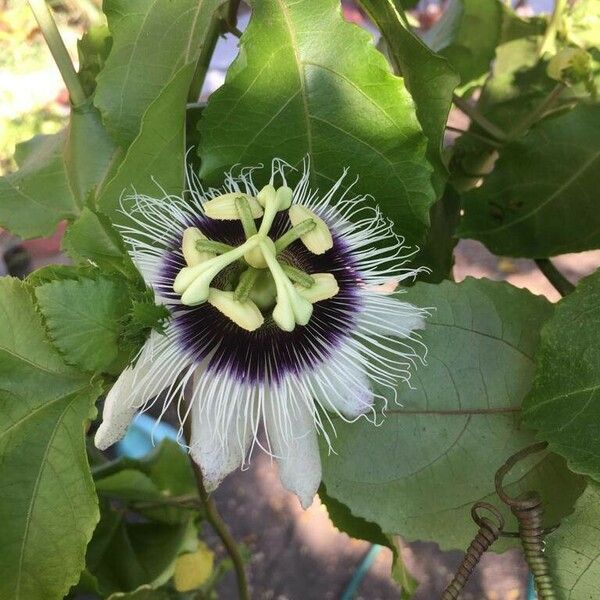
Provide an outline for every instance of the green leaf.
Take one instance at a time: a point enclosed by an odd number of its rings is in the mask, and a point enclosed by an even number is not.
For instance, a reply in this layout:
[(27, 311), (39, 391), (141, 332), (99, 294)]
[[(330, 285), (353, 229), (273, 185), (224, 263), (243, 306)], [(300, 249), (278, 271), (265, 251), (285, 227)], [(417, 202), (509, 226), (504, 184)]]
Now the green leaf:
[(70, 189), (62, 156), (66, 135), (66, 131), (57, 134), (38, 136), (17, 146), (15, 158), (20, 168), (17, 172), (0, 178), (0, 224), (15, 234), (25, 238), (30, 238), (51, 235), (60, 221), (77, 215), (80, 208)]
[(49, 334), (57, 348), (63, 353), (66, 362), (91, 372), (107, 372), (119, 355), (119, 338), (124, 320), (130, 305), (127, 287), (121, 282), (98, 276), (94, 279), (86, 278), (75, 280), (57, 280), (37, 287), (35, 291), (40, 308), (45, 319)]
[(464, 195), (464, 220), (458, 232), (459, 237), (481, 240), (493, 253), (501, 255), (536, 258), (596, 248), (600, 247), (600, 213), (596, 207), (597, 190), (600, 185), (600, 106), (582, 106), (562, 116), (547, 119), (536, 126), (521, 140), (509, 144), (502, 151), (494, 170), (481, 187)]
[(86, 261), (91, 261), (103, 270), (119, 272), (129, 278), (138, 279), (139, 275), (131, 261), (120, 236), (116, 231), (107, 217), (84, 207), (79, 217), (68, 227), (63, 238), (63, 246), (72, 258), (79, 262)]
[(333, 524), (338, 530), (345, 533), (351, 537), (363, 540), (389, 548), (393, 553), (392, 570), (392, 575), (397, 584), (401, 587), (401, 600), (409, 600), (416, 591), (418, 583), (407, 570), (403, 562), (400, 550), (390, 535), (385, 535), (380, 526), (361, 517), (355, 516), (345, 504), (327, 494), (325, 485), (321, 484), (318, 492), (320, 500), (324, 505)]
[(536, 356), (538, 367), (533, 387), (524, 404), (524, 419), (529, 426), (538, 430), (540, 438), (548, 441), (551, 449), (565, 457), (571, 469), (600, 480), (600, 440), (598, 434), (598, 424), (600, 420), (600, 404), (597, 399), (600, 388), (600, 270), (581, 281), (574, 292), (559, 302), (553, 317), (542, 330), (541, 344)]
[(97, 502), (86, 458), (84, 439), (84, 422), (94, 414), (94, 401), (101, 391), (99, 384), (90, 385), (88, 377), (64, 363), (60, 356), (46, 339), (41, 319), (35, 308), (32, 294), (25, 283), (4, 277), (0, 282), (0, 433), (0, 478), (4, 492), (0, 496), (0, 520), (2, 524), (2, 551), (0, 555), (0, 597), (18, 600), (60, 600), (78, 579), (83, 568), (85, 549), (98, 518)]
[(113, 39), (113, 46), (103, 69), (98, 76), (95, 103), (102, 113), (104, 121), (110, 133), (119, 144), (126, 147), (133, 141), (140, 129), (142, 115), (163, 92), (185, 65), (195, 65), (201, 52), (214, 11), (222, 4), (224, 0), (156, 0), (152, 2), (145, 0), (106, 0), (103, 5)]
[(35, 287), (58, 280), (77, 280), (84, 277), (94, 278), (98, 273), (97, 269), (91, 265), (87, 266), (76, 266), (68, 265), (50, 264), (42, 267), (34, 271), (27, 276), (26, 282), (33, 287)]
[(563, 520), (558, 530), (549, 535), (546, 540), (545, 551), (548, 557), (557, 593), (557, 600), (592, 600), (597, 597), (600, 586), (600, 539), (598, 535), (600, 528), (600, 485), (591, 481), (582, 495), (576, 503), (574, 512)]
[(425, 140), (414, 112), (414, 105), (401, 80), (392, 74), (382, 54), (375, 49), (370, 34), (343, 20), (336, 0), (265, 0), (252, 3), (252, 19), (241, 40), (240, 54), (229, 70), (225, 85), (211, 96), (200, 123), (201, 176), (211, 183), (222, 182), (224, 170), (234, 165), (270, 164), (276, 155), (297, 166), (307, 154), (311, 159), (313, 187), (325, 190), (339, 177), (344, 167), (361, 177), (352, 192), (372, 194), (388, 215), (402, 224), (402, 232), (411, 243), (421, 238), (428, 224), (428, 211), (435, 198), (430, 182), (430, 167), (425, 158)]
[(151, 104), (142, 119), (140, 132), (129, 148), (115, 175), (103, 190), (98, 201), (98, 207), (110, 217), (113, 223), (132, 223), (119, 212), (119, 204), (122, 194), (135, 192), (149, 195), (182, 194), (184, 179), (184, 138), (185, 108), (188, 90), (194, 66), (188, 65), (179, 70)]
[[(328, 493), (348, 506), (352, 513), (376, 523), (387, 533), (397, 533), (408, 539), (435, 540), (443, 548), (466, 548), (475, 531), (469, 512), (472, 503), (482, 498), (500, 505), (494, 491), (494, 473), (510, 455), (533, 442), (533, 435), (519, 426), (519, 406), (529, 388), (534, 370), (533, 354), (538, 343), (540, 327), (552, 313), (552, 305), (544, 299), (504, 283), (469, 279), (459, 284), (447, 282), (436, 285), (418, 283), (401, 297), (417, 306), (435, 307), (421, 336), (428, 349), (428, 365), (414, 372), (413, 390), (401, 383), (398, 399), (402, 406), (390, 406), (380, 428), (363, 419), (351, 424), (336, 421), (335, 455), (322, 451), (323, 477)], [(567, 510), (582, 488), (580, 478), (569, 472), (561, 458), (550, 455), (532, 462), (512, 473), (508, 488), (515, 494), (522, 490), (537, 489), (546, 500), (548, 523), (555, 523)], [(508, 528), (515, 530), (514, 519), (508, 515)], [(507, 542), (500, 542), (495, 548), (505, 547)]]
[(500, 0), (450, 0), (442, 16), (435, 25), (425, 33), (424, 40), (431, 49), (445, 57), (460, 75), (462, 86), (478, 80), (487, 74), (495, 54), (496, 47), (506, 41), (539, 33), (542, 25), (538, 20), (523, 21)]
[(154, 588), (164, 584), (173, 574), (176, 560), (179, 554), (196, 550), (197, 546), (197, 531), (191, 520), (176, 524), (128, 522), (123, 513), (112, 509), (105, 503), (101, 503), (101, 520), (88, 547), (86, 568), (97, 577), (104, 596), (116, 592), (132, 592), (144, 584)]
[(447, 175), (447, 170), (441, 159), (441, 151), (444, 133), (451, 104), (453, 92), (460, 80), (446, 59), (434, 53), (409, 29), (392, 0), (377, 1), (373, 0), (361, 0), (361, 4), (367, 11), (385, 38), (390, 55), (397, 72), (403, 76), (407, 88), (415, 102), (418, 119), (428, 140), (428, 159), (434, 167), (433, 183), (437, 197), (441, 195)]
[(168, 523), (180, 523), (186, 521), (199, 511), (192, 512), (189, 507), (177, 506), (145, 507), (139, 502), (149, 502), (156, 503), (170, 499), (183, 497), (193, 499), (197, 494), (194, 477), (188, 457), (178, 444), (169, 440), (165, 440), (152, 453), (140, 460), (124, 459), (95, 470), (96, 487), (99, 495), (109, 498), (117, 498), (121, 501), (138, 503), (131, 508), (153, 520)]

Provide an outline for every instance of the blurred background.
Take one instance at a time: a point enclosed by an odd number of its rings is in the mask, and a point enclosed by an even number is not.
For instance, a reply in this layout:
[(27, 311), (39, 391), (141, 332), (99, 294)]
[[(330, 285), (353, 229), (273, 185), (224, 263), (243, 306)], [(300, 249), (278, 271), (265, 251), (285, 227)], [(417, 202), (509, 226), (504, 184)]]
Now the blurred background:
[[(340, 599), (369, 549), (369, 544), (352, 539), (334, 529), (318, 499), (307, 512), (301, 510), (295, 497), (284, 491), (267, 456), (255, 455), (251, 469), (231, 475), (216, 492), (216, 499), (235, 536), (252, 548), (251, 583), (255, 597), (263, 600)], [(69, 110), (68, 95), (25, 0), (0, 0), (0, 176), (16, 169), (13, 157), (16, 144), (40, 133), (55, 133), (67, 122)], [(506, 280), (556, 301), (559, 296), (532, 261), (493, 257), (479, 242), (467, 240), (459, 243), (455, 251), (454, 277), (458, 280), (471, 276)], [(486, 555), (463, 596), (465, 600), (520, 600), (526, 598), (526, 568), (515, 550), (499, 556)], [(441, 553), (434, 543), (402, 543), (403, 556), (409, 571), (422, 583), (415, 598), (422, 600), (438, 597), (460, 561), (462, 552)], [(60, 250), (61, 227), (51, 238), (23, 241), (0, 229), (0, 275), (24, 276), (27, 272), (44, 264), (67, 262)], [(77, 64), (77, 40), (88, 25), (102, 19), (97, 0), (65, 0), (51, 2), (63, 39)], [(360, 586), (356, 597), (370, 600), (398, 598), (398, 591), (388, 576), (392, 558), (388, 549), (382, 549), (376, 556)], [(203, 100), (223, 82), (226, 69), (237, 53), (237, 38), (227, 35), (220, 40), (202, 93)], [(557, 257), (554, 263), (572, 282), (600, 267), (600, 251)], [(422, 0), (411, 13), (413, 23), (424, 31), (438, 19), (444, 8), (444, 1)], [(513, 1), (513, 6), (523, 14), (546, 12), (552, 9), (552, 0)], [(359, 8), (349, 1), (342, 3), (345, 17), (378, 35)], [(468, 124), (463, 113), (453, 111), (448, 122), (455, 127), (466, 128)], [(249, 10), (243, 6), (238, 27), (243, 30), (249, 19)], [(234, 597), (233, 590), (223, 589), (222, 598)], [(209, 537), (209, 541), (218, 550), (218, 540)]]

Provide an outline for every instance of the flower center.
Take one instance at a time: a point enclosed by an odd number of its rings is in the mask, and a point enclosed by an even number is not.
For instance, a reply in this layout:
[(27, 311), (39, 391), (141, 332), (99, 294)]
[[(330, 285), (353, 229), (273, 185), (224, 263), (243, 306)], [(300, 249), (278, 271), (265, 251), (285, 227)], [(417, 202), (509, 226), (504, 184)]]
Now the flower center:
[[(313, 254), (322, 254), (334, 246), (331, 233), (324, 221), (311, 211), (300, 205), (292, 205), (292, 190), (285, 185), (277, 189), (268, 184), (254, 197), (241, 193), (229, 193), (214, 198), (204, 204), (205, 216), (219, 220), (240, 220), (246, 238), (245, 242), (236, 247), (208, 239), (198, 228), (190, 227), (184, 231), (181, 249), (187, 265), (178, 272), (172, 287), (184, 305), (194, 306), (207, 302), (248, 332), (257, 329), (264, 323), (265, 315), (270, 315), (278, 327), (285, 331), (293, 331), (296, 325), (307, 326), (313, 311), (312, 304), (335, 296), (340, 289), (332, 273), (309, 274), (288, 264), (281, 259), (281, 253), (297, 239)], [(286, 211), (292, 227), (278, 239), (274, 241), (268, 236), (276, 216), (279, 211)], [(226, 270), (230, 274), (224, 289), (211, 286), (213, 279)], [(256, 219), (261, 219), (257, 230)]]

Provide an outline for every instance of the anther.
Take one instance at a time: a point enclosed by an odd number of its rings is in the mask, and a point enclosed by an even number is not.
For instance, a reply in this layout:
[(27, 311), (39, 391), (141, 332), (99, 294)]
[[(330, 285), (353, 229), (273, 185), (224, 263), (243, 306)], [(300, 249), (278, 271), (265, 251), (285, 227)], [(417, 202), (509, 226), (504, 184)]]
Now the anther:
[(182, 253), (187, 265), (191, 267), (195, 266), (215, 257), (215, 253), (205, 250), (200, 250), (197, 246), (197, 242), (203, 242), (207, 240), (206, 236), (196, 227), (190, 227), (183, 232), (182, 241)]
[(253, 331), (259, 328), (264, 322), (264, 318), (256, 305), (251, 300), (240, 301), (235, 298), (234, 292), (228, 291), (224, 291), (214, 288), (210, 288), (209, 294), (207, 299), (208, 303), (213, 306), (237, 325), (242, 328), (248, 331)]
[(311, 217), (299, 223), (280, 237), (275, 243), (276, 252), (279, 253), (288, 247), (292, 243), (316, 228), (316, 223)]
[(239, 192), (232, 192), (217, 197), (205, 202), (203, 206), (205, 214), (209, 217), (218, 220), (239, 220), (240, 218), (236, 203), (236, 199), (245, 199), (250, 210), (252, 217), (256, 219), (262, 217), (263, 213), (262, 208), (255, 198), (247, 194)]
[(333, 247), (333, 241), (331, 233), (325, 222), (313, 212), (302, 206), (297, 204), (290, 207), (288, 212), (292, 225), (295, 227), (307, 220), (312, 219), (315, 223), (315, 227), (300, 237), (303, 243), (311, 253), (319, 255), (322, 254)]

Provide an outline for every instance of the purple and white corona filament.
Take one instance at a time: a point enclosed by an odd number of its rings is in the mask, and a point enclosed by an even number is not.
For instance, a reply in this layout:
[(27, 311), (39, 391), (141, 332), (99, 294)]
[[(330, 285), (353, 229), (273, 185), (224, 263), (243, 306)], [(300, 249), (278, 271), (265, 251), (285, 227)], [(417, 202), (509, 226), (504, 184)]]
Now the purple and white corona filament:
[[(192, 174), (186, 198), (134, 196), (123, 203), (132, 225), (121, 228), (134, 261), (159, 302), (168, 307), (171, 317), (163, 333), (153, 331), (134, 365), (123, 372), (108, 395), (95, 445), (104, 449), (121, 438), (134, 414), (160, 401), (163, 413), (175, 402), (181, 423), (191, 418), (190, 454), (202, 469), (208, 491), (213, 490), (228, 473), (246, 462), (257, 445), (277, 459), (282, 484), (298, 496), (303, 507), (309, 506), (320, 483), (321, 471), (317, 434), (321, 434), (329, 445), (335, 419), (353, 420), (397, 400), (399, 381), (408, 383), (412, 366), (424, 360), (425, 348), (415, 330), (423, 327), (426, 311), (398, 299), (397, 285), (418, 272), (406, 266), (411, 256), (371, 198), (351, 196), (352, 185), (343, 187), (346, 172), (324, 196), (310, 189), (310, 167), (307, 160), (300, 180), (293, 190), (286, 185), (291, 166), (274, 159), (269, 184), (258, 190), (253, 181), (254, 168), (227, 173), (224, 189), (204, 189)], [(183, 402), (183, 390), (189, 383), (192, 390), (189, 402)], [(265, 441), (258, 437), (261, 422), (265, 430)]]

